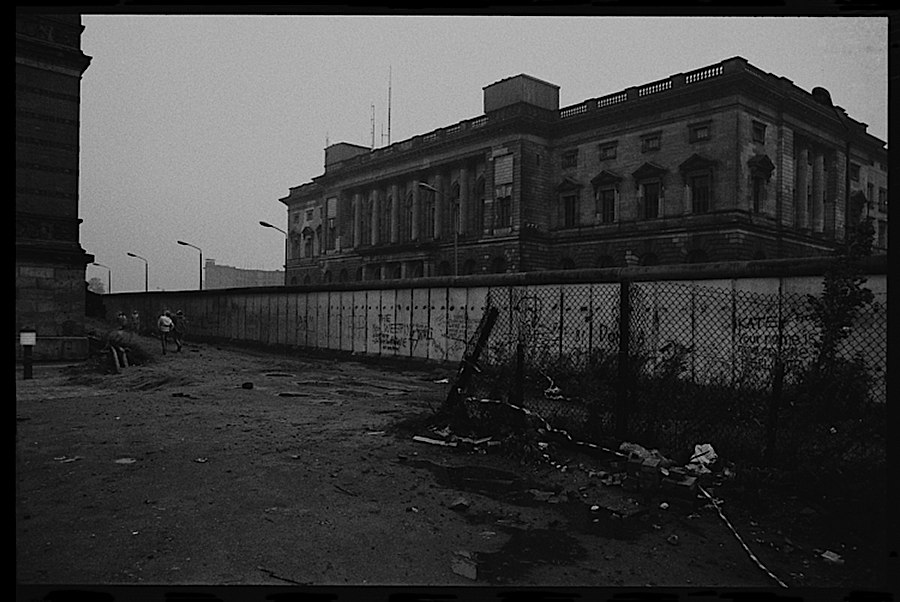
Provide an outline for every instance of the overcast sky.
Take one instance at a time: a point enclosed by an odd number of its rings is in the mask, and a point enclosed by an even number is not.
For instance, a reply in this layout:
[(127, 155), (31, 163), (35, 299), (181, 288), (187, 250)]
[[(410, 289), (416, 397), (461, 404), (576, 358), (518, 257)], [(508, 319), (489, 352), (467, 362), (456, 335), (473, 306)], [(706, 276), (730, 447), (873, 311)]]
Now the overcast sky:
[[(83, 15), (83, 51), (93, 59), (82, 79), (80, 205), (82, 247), (111, 270), (113, 292), (144, 290), (144, 263), (125, 254), (131, 252), (148, 259), (150, 290), (197, 289), (199, 276), (199, 251), (175, 243), (179, 239), (201, 248), (204, 258), (235, 267), (272, 270), (284, 267), (284, 237), (280, 232), (259, 226), (260, 219), (287, 230), (286, 206), (278, 201), (293, 188), (323, 173), (325, 141), (372, 145), (374, 105), (376, 147), (387, 145), (388, 82), (391, 87), (390, 141), (396, 142), (482, 114), (482, 87), (522, 72), (560, 86), (560, 107), (740, 56), (764, 71), (786, 77), (806, 91), (822, 85), (851, 117), (869, 125), (869, 133), (887, 141), (887, 17), (580, 17), (242, 16)], [(107, 269), (88, 265), (87, 276), (107, 280)]]

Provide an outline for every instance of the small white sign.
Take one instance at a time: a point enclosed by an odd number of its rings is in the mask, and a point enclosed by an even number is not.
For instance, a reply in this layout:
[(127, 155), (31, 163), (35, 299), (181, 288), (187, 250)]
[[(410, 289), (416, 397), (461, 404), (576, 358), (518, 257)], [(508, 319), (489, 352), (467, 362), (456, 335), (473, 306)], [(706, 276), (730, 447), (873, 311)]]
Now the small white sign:
[(32, 331), (21, 331), (20, 334), (20, 344), (23, 346), (32, 346), (36, 345), (36, 332)]

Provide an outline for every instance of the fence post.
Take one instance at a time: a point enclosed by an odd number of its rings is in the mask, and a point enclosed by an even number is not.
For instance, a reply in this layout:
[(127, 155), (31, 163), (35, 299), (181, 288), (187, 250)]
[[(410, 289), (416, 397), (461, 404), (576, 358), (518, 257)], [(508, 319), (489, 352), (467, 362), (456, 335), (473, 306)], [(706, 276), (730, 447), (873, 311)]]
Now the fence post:
[(615, 412), (616, 434), (620, 441), (627, 437), (628, 407), (628, 398), (630, 391), (630, 364), (630, 282), (624, 279), (620, 284), (619, 313), (619, 342), (618, 365), (618, 392)]

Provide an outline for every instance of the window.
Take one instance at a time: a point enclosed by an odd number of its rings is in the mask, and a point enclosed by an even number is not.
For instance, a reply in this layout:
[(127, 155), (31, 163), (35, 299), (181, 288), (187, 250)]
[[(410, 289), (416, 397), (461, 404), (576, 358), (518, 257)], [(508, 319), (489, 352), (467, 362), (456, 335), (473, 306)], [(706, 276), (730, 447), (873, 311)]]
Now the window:
[(690, 142), (697, 142), (709, 140), (710, 136), (710, 126), (709, 121), (705, 123), (695, 124), (689, 126), (689, 136)]
[(877, 226), (877, 246), (881, 248), (886, 248), (887, 244), (887, 222), (883, 220), (879, 220)]
[(617, 142), (610, 142), (599, 145), (598, 149), (599, 151), (599, 160), (606, 160), (615, 159), (617, 155)]
[(701, 174), (689, 176), (689, 184), (691, 192), (691, 209), (692, 213), (705, 213), (710, 211), (711, 192), (710, 177), (708, 174)]
[(411, 190), (406, 196), (404, 211), (404, 240), (408, 241), (412, 240), (413, 210), (413, 193)]
[(496, 228), (506, 228), (511, 226), (511, 201), (512, 185), (497, 186), (495, 193), (496, 213)]
[(752, 177), (752, 200), (753, 212), (760, 212), (763, 210), (767, 196), (766, 181), (763, 177), (757, 175)]
[(761, 143), (765, 143), (767, 126), (763, 122), (753, 121), (752, 126), (752, 137), (754, 142)]
[(435, 213), (435, 193), (432, 191), (426, 191), (424, 197), (424, 201), (422, 205), (422, 216), (423, 222), (421, 230), (423, 239), (427, 240), (435, 237), (434, 223)]
[(657, 181), (650, 181), (640, 184), (643, 192), (644, 219), (653, 219), (659, 217), (659, 206), (661, 194), (661, 184)]
[(661, 136), (658, 132), (653, 134), (643, 136), (641, 140), (641, 148), (642, 152), (647, 152), (659, 150), (661, 146)]
[(299, 212), (296, 212), (292, 214), (292, 220), (294, 224), (300, 223), (299, 222)]
[(657, 255), (653, 253), (646, 253), (641, 256), (640, 263), (641, 266), (654, 266), (659, 264), (659, 261)]
[(469, 259), (464, 262), (463, 267), (463, 275), (470, 275), (475, 274), (476, 267), (476, 263), (473, 259)]
[(312, 221), (313, 219), (314, 214), (314, 210), (309, 208), (306, 212), (305, 217), (306, 221)]
[(855, 181), (859, 181), (860, 177), (860, 166), (856, 164), (850, 164), (850, 176), (851, 180)]
[(484, 229), (484, 220), (486, 200), (485, 197), (485, 182), (483, 177), (479, 177), (476, 181), (475, 190), (475, 232), (480, 235)]
[(578, 163), (578, 149), (563, 152), (561, 164), (562, 169), (566, 169), (573, 168), (577, 167)]
[(687, 263), (693, 264), (702, 263), (706, 263), (709, 261), (707, 255), (705, 251), (700, 249), (694, 249), (689, 252), (687, 256)]
[(328, 219), (327, 244), (327, 249), (331, 250), (335, 249), (336, 231), (336, 219), (332, 217)]
[(561, 269), (566, 270), (570, 270), (576, 268), (575, 262), (571, 258), (565, 257), (561, 261)]
[(598, 191), (597, 196), (597, 210), (601, 223), (613, 223), (615, 220), (615, 208), (616, 192), (614, 188), (606, 188)]
[(492, 273), (505, 273), (507, 268), (507, 263), (505, 257), (501, 256), (496, 256), (491, 262), (491, 269)]
[(884, 188), (879, 188), (879, 192), (878, 205), (879, 210), (884, 213), (887, 213), (887, 190)]
[(578, 225), (578, 197), (574, 194), (569, 194), (562, 197), (563, 211), (563, 223), (564, 227), (574, 227)]

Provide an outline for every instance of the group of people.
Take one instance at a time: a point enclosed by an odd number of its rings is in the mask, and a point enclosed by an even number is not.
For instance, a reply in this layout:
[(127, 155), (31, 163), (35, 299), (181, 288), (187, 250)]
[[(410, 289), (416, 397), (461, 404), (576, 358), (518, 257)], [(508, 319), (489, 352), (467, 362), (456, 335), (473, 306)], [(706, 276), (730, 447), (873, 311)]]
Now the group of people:
[(186, 319), (182, 310), (177, 310), (174, 315), (167, 309), (158, 317), (157, 326), (161, 342), (163, 355), (167, 354), (167, 348), (170, 338), (176, 347), (175, 351), (180, 352), (183, 346), (187, 323)]

